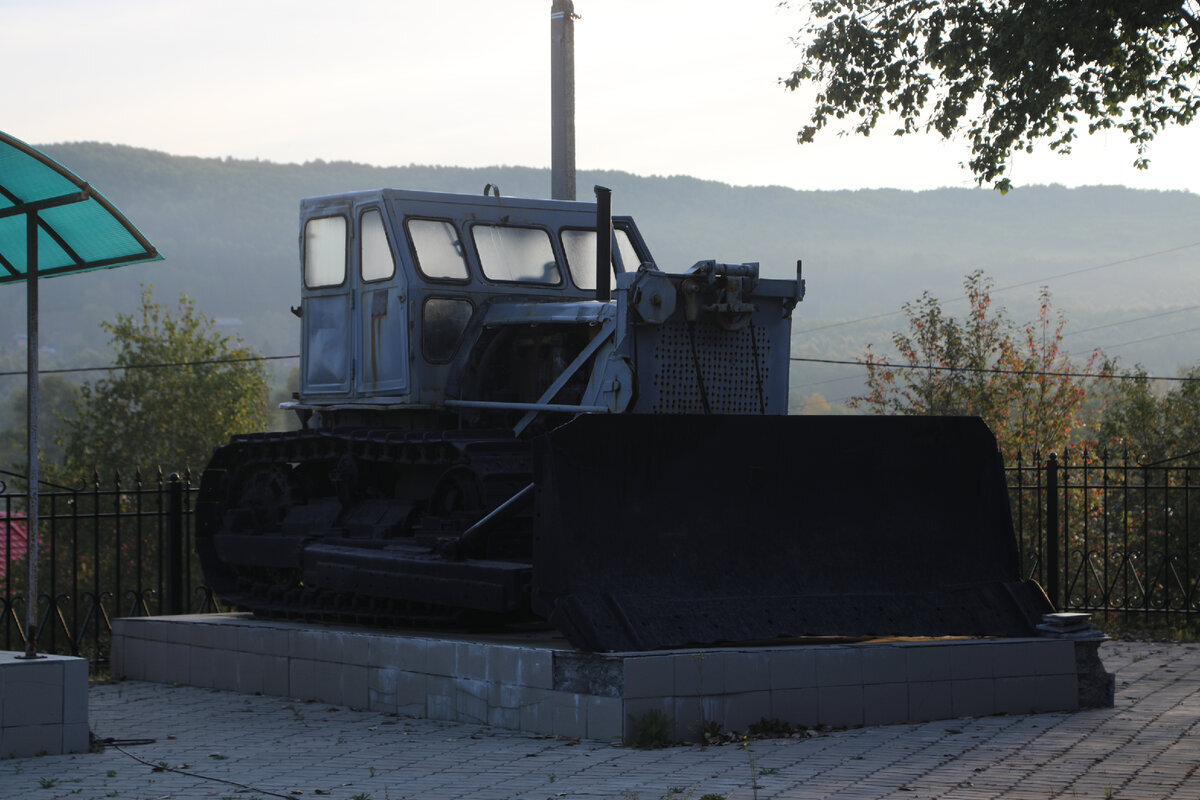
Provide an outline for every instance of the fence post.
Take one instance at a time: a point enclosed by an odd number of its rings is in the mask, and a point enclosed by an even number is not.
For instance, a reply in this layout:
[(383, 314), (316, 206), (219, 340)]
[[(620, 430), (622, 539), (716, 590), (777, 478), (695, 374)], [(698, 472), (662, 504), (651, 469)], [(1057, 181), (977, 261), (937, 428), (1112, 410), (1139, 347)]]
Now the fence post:
[(183, 495), (182, 482), (178, 473), (172, 473), (168, 479), (168, 501), (167, 505), (168, 525), (165, 547), (167, 577), (166, 586), (167, 613), (173, 615), (184, 614), (183, 599), (183, 533), (184, 529), (183, 512)]
[(1061, 610), (1059, 603), (1059, 577), (1060, 573), (1059, 558), (1059, 537), (1058, 468), (1057, 453), (1051, 452), (1046, 465), (1046, 590), (1053, 607)]

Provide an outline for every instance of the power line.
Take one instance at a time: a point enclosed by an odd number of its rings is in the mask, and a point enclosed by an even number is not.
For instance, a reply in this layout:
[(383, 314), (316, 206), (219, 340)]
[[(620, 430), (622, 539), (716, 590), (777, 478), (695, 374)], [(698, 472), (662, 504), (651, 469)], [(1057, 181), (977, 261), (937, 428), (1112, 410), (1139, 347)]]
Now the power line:
[(1200, 309), (1200, 305), (1192, 306), (1181, 308), (1121, 321), (1110, 323), (1076, 331), (1064, 332), (1062, 337), (1072, 336), (1118, 326), (1167, 316), (1179, 313)]
[[(145, 369), (239, 363), (263, 361), (295, 359), (301, 357), (297, 354), (292, 355), (252, 356), (233, 358), (172, 362), (162, 362), (142, 364), (134, 364), (122, 366), (102, 366), (48, 369), (39, 370), (39, 375), (76, 373), (104, 371), (116, 371), (138, 369)], [(27, 374), (27, 370), (0, 372), (0, 377), (17, 376), (23, 376)]]
[(839, 365), (850, 365), (866, 368), (875, 367), (889, 369), (899, 369), (1017, 375), (1028, 376), (1085, 378), (1119, 380), (1140, 379), (1180, 382), (1200, 382), (1200, 377), (1178, 377), (1111, 375), (1077, 372), (1057, 372), (1033, 370), (1016, 370), (997, 368), (954, 367), (941, 365), (892, 364), (881, 362), (870, 364), (858, 361), (791, 357), (790, 361)]
[[(1050, 281), (1122, 265), (1200, 246), (1200, 241), (1190, 243), (1088, 267), (1040, 278), (999, 287), (992, 290), (993, 294), (1032, 285), (1044, 284)], [(899, 310), (820, 326), (796, 332), (804, 334), (878, 320), (900, 314), (903, 310)], [(955, 302), (964, 298), (954, 298)]]

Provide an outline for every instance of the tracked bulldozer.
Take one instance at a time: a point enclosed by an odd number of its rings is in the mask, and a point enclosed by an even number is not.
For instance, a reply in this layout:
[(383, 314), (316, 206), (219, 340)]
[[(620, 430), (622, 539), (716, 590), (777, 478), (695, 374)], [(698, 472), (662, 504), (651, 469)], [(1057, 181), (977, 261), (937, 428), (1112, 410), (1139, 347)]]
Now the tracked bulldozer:
[(301, 332), (300, 390), (289, 406), (303, 423), (299, 431), (239, 435), (217, 450), (202, 477), (197, 509), (197, 551), (210, 587), (223, 600), (259, 614), (397, 625), (491, 625), (546, 620), (579, 649), (615, 651), (824, 635), (1029, 635), (1050, 605), (1037, 584), (1020, 580), (1004, 477), (995, 440), (975, 418), (787, 417), (791, 313), (806, 291), (798, 267), (795, 279), (765, 279), (756, 264), (701, 261), (678, 273), (659, 269), (632, 218), (612, 215), (609, 191), (597, 186), (597, 203), (384, 190), (305, 199), (300, 212)]

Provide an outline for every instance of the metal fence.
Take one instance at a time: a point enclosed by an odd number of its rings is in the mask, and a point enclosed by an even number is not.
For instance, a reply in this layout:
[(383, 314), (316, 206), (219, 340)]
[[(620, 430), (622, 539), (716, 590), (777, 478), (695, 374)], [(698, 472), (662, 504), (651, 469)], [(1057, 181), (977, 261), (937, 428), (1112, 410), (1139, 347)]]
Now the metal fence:
[[(1098, 612), (1111, 621), (1115, 616), (1166, 623), (1200, 620), (1200, 484), (1192, 477), (1200, 462), (1195, 454), (1150, 464), (1083, 451), (1045, 458), (1019, 459), (1006, 469), (1023, 576), (1039, 581), (1059, 609)], [(113, 617), (221, 611), (203, 581), (194, 553), (193, 487), (190, 474), (165, 476), (160, 469), (151, 478), (94, 475), (90, 485), (73, 487), (45, 484), (42, 490), (37, 650), (87, 657), (98, 670), (107, 664)], [(0, 650), (23, 650), (27, 576), (24, 515), (26, 496), (15, 489), (23, 484), (18, 475), (0, 472)]]
[(1193, 477), (1200, 462), (1197, 452), (1146, 464), (1124, 452), (1115, 458), (1108, 453), (1082, 450), (1026, 461), (1020, 456), (1007, 472), (1023, 576), (1039, 581), (1059, 609), (1098, 613), (1101, 619), (1153, 626), (1170, 626), (1200, 621), (1200, 485)]
[[(160, 469), (147, 479), (140, 471), (129, 478), (116, 473), (106, 480), (96, 473), (89, 485), (72, 487), (43, 482), (40, 497), (37, 650), (42, 651), (88, 657), (95, 671), (107, 665), (113, 617), (202, 612), (216, 609), (210, 592), (204, 587), (194, 555), (193, 508), (194, 487), (189, 474), (165, 476)], [(27, 498), (21, 476), (2, 472), (0, 486), (0, 650), (24, 650), (28, 570), (25, 554), (28, 532), (24, 523)]]

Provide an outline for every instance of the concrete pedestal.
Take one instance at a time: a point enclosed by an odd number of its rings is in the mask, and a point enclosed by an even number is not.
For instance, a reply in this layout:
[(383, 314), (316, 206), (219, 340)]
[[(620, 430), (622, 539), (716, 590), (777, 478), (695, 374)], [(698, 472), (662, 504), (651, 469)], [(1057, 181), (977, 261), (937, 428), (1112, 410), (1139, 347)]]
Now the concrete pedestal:
[(257, 619), (241, 614), (117, 619), (114, 623), (112, 676), (304, 699), (399, 714), (483, 724), (534, 733), (607, 740), (629, 735), (631, 722), (657, 708), (671, 720), (677, 740), (695, 740), (702, 725), (717, 723), (724, 731), (741, 731), (765, 718), (811, 727), (872, 725), (996, 714), (1075, 710), (1081, 706), (1078, 646), (1094, 652), (1099, 642), (1049, 638), (888, 640), (849, 644), (804, 643), (629, 653), (579, 653), (553, 632), (472, 635), (464, 633), (399, 632)]
[(0, 651), (0, 758), (87, 752), (89, 744), (87, 692), (88, 688), (88, 662), (81, 658), (53, 655), (27, 660), (18, 652)]

